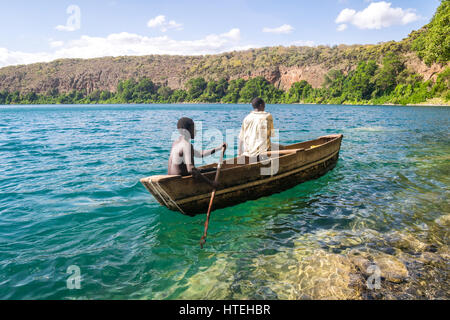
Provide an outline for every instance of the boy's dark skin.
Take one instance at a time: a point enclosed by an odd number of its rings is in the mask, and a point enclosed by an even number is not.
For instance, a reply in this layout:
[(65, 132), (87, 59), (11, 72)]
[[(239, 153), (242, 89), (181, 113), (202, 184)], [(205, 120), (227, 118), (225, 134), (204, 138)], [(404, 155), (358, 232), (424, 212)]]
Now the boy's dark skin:
[(222, 144), (220, 147), (209, 150), (201, 151), (197, 151), (189, 141), (195, 137), (195, 125), (191, 119), (185, 118), (180, 120), (179, 125), (182, 120), (185, 120), (181, 127), (179, 126), (178, 128), (180, 132), (180, 137), (173, 143), (169, 160), (168, 175), (178, 175), (185, 176), (192, 175), (194, 179), (205, 182), (213, 188), (218, 188), (218, 183), (207, 178), (195, 167), (194, 161), (194, 157), (202, 158), (218, 152), (224, 148), (226, 149), (227, 145), (226, 143)]

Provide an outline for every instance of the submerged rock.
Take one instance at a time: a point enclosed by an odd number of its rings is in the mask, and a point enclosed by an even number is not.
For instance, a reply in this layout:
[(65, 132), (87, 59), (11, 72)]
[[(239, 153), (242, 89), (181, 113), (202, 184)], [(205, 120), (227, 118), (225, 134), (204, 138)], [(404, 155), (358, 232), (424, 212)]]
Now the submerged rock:
[(448, 264), (450, 261), (450, 250), (449, 246), (445, 245), (444, 245), (440, 247), (437, 252), (441, 257), (447, 261)]
[(405, 266), (400, 260), (393, 256), (386, 254), (380, 253), (373, 257), (373, 263), (380, 268), (381, 273), (381, 277), (391, 282), (398, 283), (406, 280), (409, 276), (408, 270)]
[(379, 268), (381, 278), (391, 282), (398, 283), (404, 281), (409, 277), (409, 273), (405, 265), (396, 257), (382, 252), (373, 250), (367, 251), (362, 251), (354, 249), (348, 252), (348, 256), (350, 260), (365, 277), (368, 277), (375, 272), (371, 266), (375, 266)]
[(411, 251), (416, 253), (423, 252), (427, 248), (427, 244), (421, 241), (412, 235), (412, 234), (395, 231), (386, 235), (385, 239), (388, 244), (389, 245), (402, 250)]
[(363, 275), (367, 276), (369, 275), (368, 268), (373, 264), (370, 260), (363, 256), (359, 255), (350, 255), (349, 257), (350, 261), (354, 264)]
[(236, 267), (234, 263), (229, 260), (226, 255), (219, 255), (216, 261), (209, 267), (203, 271), (197, 273), (190, 277), (187, 284), (187, 288), (184, 292), (180, 294), (179, 299), (191, 299), (195, 300), (204, 299), (225, 299), (231, 295), (230, 286), (233, 281)]
[(290, 259), (286, 259), (286, 253), (274, 255), (262, 263), (259, 261), (258, 266), (260, 274), (265, 274), (271, 290), (274, 291), (279, 299), (316, 299), (314, 300), (325, 299), (341, 300), (350, 299), (361, 299), (358, 283), (359, 279), (355, 267), (345, 256), (338, 254), (330, 253), (322, 249), (317, 249), (310, 253), (305, 255), (305, 250), (294, 250)]
[(442, 216), (435, 220), (436, 223), (442, 226), (450, 227), (450, 214)]
[(355, 275), (356, 271), (348, 259), (341, 255), (329, 253), (325, 251), (317, 251), (314, 255), (307, 257), (300, 262), (299, 271), (302, 272), (302, 278), (298, 285), (299, 292), (309, 295), (314, 299), (356, 299), (360, 298), (358, 290), (354, 287), (356, 279)]
[(346, 248), (358, 246), (364, 243), (373, 243), (378, 239), (382, 238), (381, 234), (373, 229), (366, 228), (358, 231), (347, 231), (325, 230), (320, 230), (315, 232), (314, 235), (315, 239), (319, 241), (323, 244), (330, 248)]
[(438, 254), (430, 252), (425, 252), (421, 254), (421, 255), (418, 259), (420, 262), (433, 264), (434, 263), (438, 263), (442, 261), (441, 257)]

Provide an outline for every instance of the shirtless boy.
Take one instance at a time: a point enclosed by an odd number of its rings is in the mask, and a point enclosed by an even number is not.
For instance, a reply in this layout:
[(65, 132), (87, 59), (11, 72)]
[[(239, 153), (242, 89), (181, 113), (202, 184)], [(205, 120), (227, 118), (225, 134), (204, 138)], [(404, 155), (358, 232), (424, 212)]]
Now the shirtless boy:
[(178, 175), (185, 176), (192, 175), (194, 179), (208, 183), (213, 188), (218, 188), (216, 182), (205, 177), (195, 166), (194, 161), (194, 157), (201, 158), (211, 155), (227, 147), (227, 143), (224, 143), (219, 147), (210, 150), (200, 151), (195, 150), (190, 141), (194, 138), (196, 133), (194, 121), (189, 118), (181, 118), (178, 122), (177, 127), (180, 133), (180, 137), (173, 143), (169, 160), (168, 173), (170, 175)]

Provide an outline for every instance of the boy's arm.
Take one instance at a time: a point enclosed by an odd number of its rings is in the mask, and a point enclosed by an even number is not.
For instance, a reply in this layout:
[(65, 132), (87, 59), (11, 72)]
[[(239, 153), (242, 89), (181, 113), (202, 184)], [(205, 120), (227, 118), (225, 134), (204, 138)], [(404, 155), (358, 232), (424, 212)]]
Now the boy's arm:
[(193, 165), (190, 169), (188, 166), (188, 171), (191, 175), (192, 173), (193, 178), (199, 181), (202, 181), (210, 185), (214, 189), (218, 187), (218, 184), (214, 181), (207, 178), (196, 168)]
[(183, 148), (183, 153), (184, 159), (188, 173), (192, 175), (194, 179), (199, 180), (197, 181), (202, 181), (208, 184), (213, 188), (217, 188), (217, 183), (214, 181), (212, 181), (207, 178), (196, 168), (195, 167), (191, 160), (192, 159), (191, 154), (191, 150), (193, 150), (189, 144), (189, 147)]
[(219, 147), (208, 150), (200, 151), (198, 151), (194, 149), (194, 156), (197, 158), (203, 158), (209, 156), (218, 152), (224, 148), (224, 147), (227, 148), (227, 144), (225, 143), (224, 143)]

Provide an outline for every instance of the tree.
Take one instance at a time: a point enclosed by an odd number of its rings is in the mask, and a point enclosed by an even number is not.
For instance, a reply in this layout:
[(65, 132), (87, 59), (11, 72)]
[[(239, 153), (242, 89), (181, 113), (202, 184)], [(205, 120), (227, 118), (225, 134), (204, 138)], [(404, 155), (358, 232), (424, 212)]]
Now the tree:
[(227, 94), (228, 90), (229, 83), (228, 82), (225, 78), (221, 78), (217, 83), (215, 91), (216, 93), (220, 99), (224, 97)]
[(16, 90), (17, 91), (15, 91), (11, 94), (8, 96), (8, 98), (10, 102), (10, 103), (15, 104), (16, 104), (20, 103), (21, 99), (20, 92)]
[(80, 91), (76, 91), (74, 99), (75, 101), (79, 102), (85, 98), (86, 96), (86, 92), (84, 89)]
[(100, 100), (101, 92), (100, 90), (95, 90), (88, 95), (88, 100), (92, 102), (96, 102)]
[(238, 103), (238, 102), (240, 98), (240, 93), (241, 89), (245, 86), (246, 81), (242, 79), (231, 80), (228, 86), (227, 94), (222, 98), (222, 102), (227, 103)]
[(173, 92), (170, 98), (170, 102), (173, 103), (178, 103), (186, 101), (188, 94), (185, 90), (179, 89)]
[(25, 96), (25, 100), (28, 102), (32, 104), (36, 102), (38, 99), (38, 97), (36, 93), (32, 91), (32, 92), (27, 93)]
[(188, 87), (188, 99), (191, 100), (195, 100), (200, 97), (203, 93), (207, 86), (207, 84), (204, 78), (192, 78), (194, 79), (190, 79), (186, 84), (187, 89)]
[(301, 80), (303, 81), (293, 83), (290, 89), (287, 94), (287, 103), (297, 103), (302, 101), (306, 97), (308, 92), (309, 92), (310, 88), (312, 88), (308, 82), (304, 80)]
[(152, 100), (152, 95), (156, 94), (156, 85), (150, 80), (146, 78), (142, 78), (137, 84), (136, 83), (132, 89), (133, 90), (132, 99), (134, 102), (145, 103), (143, 102), (148, 102)]
[(341, 96), (344, 89), (344, 85), (346, 78), (345, 74), (340, 70), (331, 70), (325, 75), (324, 82), (323, 86), (329, 89), (330, 94), (332, 97), (336, 97)]
[(412, 43), (413, 50), (417, 51), (419, 57), (428, 65), (430, 65), (435, 62), (445, 64), (449, 61), (450, 57), (450, 0), (443, 0), (437, 10), (430, 23), (421, 30), (411, 34), (415, 38)]
[(247, 81), (244, 86), (240, 91), (239, 94), (240, 98), (239, 101), (242, 102), (247, 103), (251, 102), (254, 98), (259, 97), (263, 97), (265, 89), (267, 88), (269, 83), (265, 78), (261, 77), (256, 77)]
[(6, 103), (6, 97), (8, 96), (8, 92), (5, 90), (1, 92), (0, 93), (0, 105), (2, 105)]
[(173, 90), (167, 86), (162, 86), (158, 88), (157, 93), (160, 102), (169, 102), (170, 100), (170, 98), (173, 92)]
[(283, 91), (277, 88), (273, 85), (269, 83), (265, 90), (262, 96), (266, 103), (284, 103), (284, 96), (285, 96)]
[(405, 69), (404, 63), (400, 57), (393, 53), (387, 53), (383, 60), (383, 64), (382, 68), (380, 68), (375, 77), (375, 81), (377, 93), (378, 96), (392, 92), (400, 81), (399, 77)]
[(199, 100), (205, 102), (216, 102), (220, 100), (220, 99), (217, 93), (217, 87), (218, 83), (215, 81), (209, 81), (206, 88), (202, 95), (200, 96)]
[(101, 99), (99, 100), (105, 101), (111, 98), (111, 93), (108, 91), (102, 91), (99, 98)]
[(373, 78), (378, 68), (376, 61), (370, 60), (366, 62), (364, 61), (359, 63), (355, 71), (351, 73), (348, 79), (344, 85), (344, 93), (355, 98), (358, 102), (358, 100), (370, 100), (373, 90), (374, 92), (375, 86), (374, 80)]
[(124, 102), (131, 102), (133, 98), (136, 82), (133, 78), (124, 81), (120, 81), (118, 85), (118, 93)]

